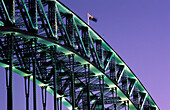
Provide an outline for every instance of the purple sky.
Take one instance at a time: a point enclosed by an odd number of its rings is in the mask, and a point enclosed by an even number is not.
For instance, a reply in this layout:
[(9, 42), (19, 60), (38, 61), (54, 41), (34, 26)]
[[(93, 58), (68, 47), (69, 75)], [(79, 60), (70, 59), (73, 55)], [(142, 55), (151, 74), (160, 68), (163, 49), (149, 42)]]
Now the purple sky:
[(170, 106), (170, 95), (168, 95), (170, 90), (170, 74), (169, 70), (170, 66), (170, 9), (170, 0), (106, 0), (62, 0), (62, 2), (72, 10), (84, 20), (87, 21), (87, 14), (88, 12), (94, 16), (98, 18), (98, 23), (90, 22), (90, 24), (100, 35), (104, 35), (104, 38), (111, 46), (121, 57), (128, 65), (136, 75), (150, 94), (161, 110), (166, 110), (170, 109), (169, 104)]
[[(170, 79), (169, 81), (170, 75), (169, 69), (170, 67), (170, 8), (170, 0), (106, 0), (62, 0), (62, 2), (72, 10), (84, 20), (87, 21), (87, 14), (88, 12), (92, 15), (98, 18), (98, 23), (90, 22), (90, 24), (100, 35), (104, 35), (104, 38), (111, 46), (121, 57), (128, 65), (136, 75), (150, 94), (161, 110), (166, 110), (170, 109), (169, 104), (170, 95), (168, 95), (170, 90)], [(23, 78), (18, 75), (15, 75), (14, 80), (14, 92), (15, 102), (14, 104), (20, 104), (20, 108), (15, 106), (15, 110), (21, 110), (25, 109), (25, 105), (21, 104), (24, 100), (19, 101), (18, 98), (24, 98), (24, 91), (21, 89), (25, 86), (23, 84), (17, 85), (19, 83), (24, 81)], [(0, 99), (4, 98), (5, 100), (2, 102), (6, 102), (5, 87), (5, 73), (0, 78), (0, 89), (1, 87), (0, 95)], [(0, 103), (0, 108), (6, 108), (6, 104)], [(48, 103), (48, 107), (52, 109), (53, 108), (53, 104)], [(48, 95), (48, 101), (52, 100), (51, 95)], [(41, 107), (41, 100), (42, 99), (38, 99), (39, 102)], [(0, 68), (1, 70), (5, 72), (4, 69)], [(19, 94), (19, 97), (15, 94)], [(39, 93), (39, 97), (41, 98), (41, 96)], [(32, 105), (30, 102), (30, 108)]]

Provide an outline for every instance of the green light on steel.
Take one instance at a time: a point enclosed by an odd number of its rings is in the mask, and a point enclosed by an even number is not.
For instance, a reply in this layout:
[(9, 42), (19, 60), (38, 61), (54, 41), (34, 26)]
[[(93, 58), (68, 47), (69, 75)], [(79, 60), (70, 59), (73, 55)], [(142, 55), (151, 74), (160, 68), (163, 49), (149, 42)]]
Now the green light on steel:
[[(58, 4), (56, 4), (56, 9), (58, 16), (60, 20), (65, 33), (69, 43), (71, 46), (71, 40), (70, 42), (69, 36), (67, 32), (62, 19), (58, 8)], [(56, 3), (56, 2), (55, 1), (55, 3)]]
[[(93, 47), (97, 60), (98, 63), (100, 64), (100, 61), (97, 53), (92, 39), (90, 32), (88, 30), (88, 33), (92, 47)], [(100, 66), (101, 66), (102, 65), (100, 65)]]
[(114, 88), (117, 86), (115, 84), (111, 84), (109, 85), (110, 91), (113, 87)]
[(24, 1), (22, 0), (21, 1), (24, 7), (25, 12), (26, 10), (26, 15), (27, 15), (30, 23), (33, 29), (35, 29), (34, 25), (33, 24), (30, 16), (27, 9)]
[(41, 0), (38, 0), (41, 8), (46, 21), (48, 25), (50, 31), (53, 37), (54, 37), (54, 34), (52, 30), (51, 26), (47, 17), (43, 6)]
[(86, 56), (87, 56), (87, 54), (84, 44), (82, 40), (82, 37), (81, 37), (76, 23), (74, 19), (74, 16), (73, 18), (73, 22), (77, 32), (78, 36), (80, 40), (80, 42), (83, 48), (83, 50)]
[(132, 94), (137, 81), (135, 80), (134, 84), (130, 92), (129, 96), (133, 95)]
[(48, 84), (41, 84), (38, 86), (43, 87), (48, 87), (50, 85)]
[(4, 24), (1, 20), (0, 22), (0, 26), (4, 26)]
[(106, 71), (109, 65), (111, 60), (114, 56), (113, 52), (112, 54), (108, 61), (106, 65), (105, 70)]
[(147, 96), (147, 93), (145, 93), (144, 99), (141, 106), (140, 110), (142, 110)]
[(119, 83), (119, 81), (120, 81), (124, 71), (125, 67), (123, 64), (123, 70), (121, 72), (117, 82)]
[(9, 15), (4, 2), (5, 1), (1, 0), (1, 2), (3, 6), (5, 13), (9, 21), (12, 23), (12, 21)]
[[(139, 90), (147, 92), (145, 89), (140, 83), (136, 77), (137, 81), (137, 83), (136, 84), (139, 89)], [(111, 47), (107, 45), (108, 44), (104, 42), (106, 41), (102, 41), (103, 44), (102, 45), (104, 44), (106, 47), (107, 48), (111, 50), (112, 50), (112, 52), (115, 54), (113, 55), (117, 55), (114, 53), (114, 49), (113, 51)], [(71, 11), (66, 8), (58, 2), (55, 3), (60, 4), (60, 7), (63, 7), (63, 10), (65, 10), (65, 12), (71, 13)], [(90, 30), (90, 27), (88, 26), (81, 20), (77, 17), (76, 22), (79, 20), (81, 23), (82, 21), (82, 25), (85, 26), (87, 26)], [(117, 62), (119, 64), (123, 62), (120, 57), (116, 56), (118, 57)], [(108, 80), (107, 82), (107, 78), (108, 79), (107, 77), (105, 81), (108, 83), (106, 84), (111, 84), (112, 82)], [(92, 68), (92, 71), (96, 72), (100, 72), (96, 70), (98, 69)], [(129, 74), (135, 74), (132, 72), (133, 71), (129, 72)], [(130, 103), (130, 107), (131, 106), (134, 104)], [(90, 32), (95, 33), (93, 30)], [(97, 35), (97, 34), (95, 35), (99, 37), (101, 37)], [(127, 70), (130, 71), (130, 69)], [(121, 96), (120, 93), (119, 95)], [(134, 76), (136, 75), (132, 75)]]
[(95, 98), (94, 100), (93, 98), (92, 103), (96, 102)]

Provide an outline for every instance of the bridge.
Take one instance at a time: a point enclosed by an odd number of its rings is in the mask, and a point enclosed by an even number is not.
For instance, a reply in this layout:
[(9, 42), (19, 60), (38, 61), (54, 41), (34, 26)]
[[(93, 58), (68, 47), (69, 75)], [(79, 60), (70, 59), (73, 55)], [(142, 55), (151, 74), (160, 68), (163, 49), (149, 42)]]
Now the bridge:
[[(48, 110), (46, 101), (47, 92), (53, 95), (54, 110), (63, 110), (62, 103), (69, 109), (72, 110), (127, 110), (159, 110), (159, 108), (142, 84), (125, 62), (121, 58), (97, 32), (93, 29), (78, 16), (58, 0), (1, 0), (0, 3), (0, 66), (5, 68), (7, 95), (7, 110), (13, 110), (13, 76), (14, 72), (20, 75), (24, 78), (25, 92), (25, 100), (26, 110), (30, 110), (30, 81), (33, 81), (33, 109), (37, 110), (37, 94), (42, 94), (42, 110)], [(37, 85), (41, 87), (41, 92), (37, 93)]]

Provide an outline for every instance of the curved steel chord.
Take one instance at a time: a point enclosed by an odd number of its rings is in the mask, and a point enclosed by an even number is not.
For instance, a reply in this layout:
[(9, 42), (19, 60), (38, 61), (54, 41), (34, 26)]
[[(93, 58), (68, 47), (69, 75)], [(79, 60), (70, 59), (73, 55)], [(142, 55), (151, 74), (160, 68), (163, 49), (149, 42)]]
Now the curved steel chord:
[[(42, 87), (42, 91), (46, 90), (54, 96), (54, 109), (62, 108), (58, 103), (59, 99), (68, 109), (85, 109), (97, 110), (104, 109), (108, 110), (117, 109), (151, 109), (155, 110), (159, 109), (147, 91), (135, 75), (126, 64), (112, 48), (105, 42), (103, 38), (99, 35), (79, 17), (73, 12), (60, 2), (55, 0), (9, 0), (9, 3), (1, 0), (0, 9), (0, 19), (3, 25), (0, 28), (0, 55), (1, 61), (0, 65), (3, 67), (7, 67), (11, 68), (10, 71), (14, 71), (19, 74), (25, 77), (29, 77), (34, 83), (34, 88), (36, 84)], [(42, 94), (44, 109), (46, 108), (46, 95), (43, 91)], [(36, 87), (34, 89), (34, 110), (36, 110)], [(9, 45), (14, 47), (8, 50), (6, 49)], [(26, 91), (27, 100), (29, 100), (28, 93), (29, 90)], [(10, 50), (13, 49), (13, 54), (10, 54)], [(13, 93), (9, 92), (9, 97)], [(11, 55), (12, 59), (7, 55)], [(11, 3), (13, 8), (11, 9)], [(28, 102), (26, 106), (29, 106)]]

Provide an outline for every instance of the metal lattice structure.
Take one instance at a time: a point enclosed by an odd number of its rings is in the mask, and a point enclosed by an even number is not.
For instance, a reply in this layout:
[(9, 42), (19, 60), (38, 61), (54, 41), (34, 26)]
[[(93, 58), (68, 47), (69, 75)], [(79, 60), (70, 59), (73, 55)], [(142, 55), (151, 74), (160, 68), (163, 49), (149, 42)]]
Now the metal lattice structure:
[(56, 0), (0, 0), (0, 65), (6, 69), (7, 97), (8, 110), (13, 110), (13, 81), (12, 83), (13, 76), (13, 72), (16, 72), (25, 78), (26, 109), (29, 110), (29, 93), (30, 81), (33, 81), (33, 96), (34, 110), (37, 110), (36, 101), (36, 84), (42, 88), (42, 97), (43, 109), (46, 110), (46, 91), (47, 91), (54, 96), (54, 110), (58, 109), (62, 110), (62, 103), (60, 106), (58, 102), (59, 101), (64, 104), (68, 109), (73, 110), (77, 109), (80, 110), (130, 110), (160, 110), (147, 91), (132, 71), (113, 49), (107, 44), (102, 37), (73, 12), (60, 2)]

